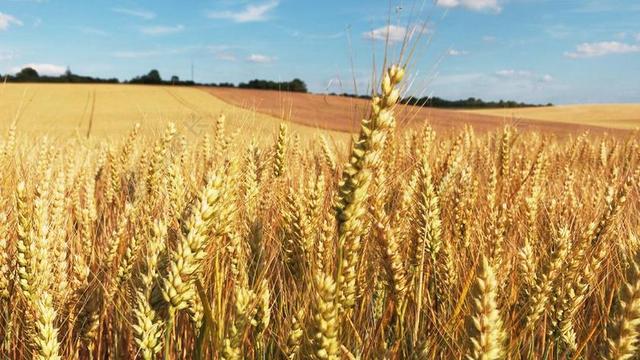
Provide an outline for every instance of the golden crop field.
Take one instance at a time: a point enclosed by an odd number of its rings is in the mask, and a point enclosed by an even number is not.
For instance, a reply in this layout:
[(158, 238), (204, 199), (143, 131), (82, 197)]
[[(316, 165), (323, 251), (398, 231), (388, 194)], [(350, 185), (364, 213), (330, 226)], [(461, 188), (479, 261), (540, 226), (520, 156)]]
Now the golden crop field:
[(584, 105), (564, 105), (548, 107), (525, 108), (509, 109), (489, 109), (464, 111), (479, 114), (492, 115), (519, 118), (574, 124), (600, 126), (608, 128), (631, 129), (635, 129), (640, 128), (640, 104), (586, 104)]
[[(146, 88), (143, 96), (135, 94), (142, 88), (126, 86), (109, 96), (110, 86), (4, 86), (2, 116), (15, 115), (18, 99), (24, 99), (17, 121), (2, 138), (0, 152), (0, 358), (17, 359), (343, 359), (630, 359), (637, 353), (640, 317), (640, 220), (639, 216), (640, 138), (637, 132), (610, 134), (585, 132), (566, 138), (507, 126), (477, 134), (471, 125), (443, 136), (426, 123), (418, 128), (398, 129), (395, 112), (405, 68), (394, 66), (384, 72), (379, 92), (351, 145), (338, 141), (329, 133), (300, 136), (311, 129), (274, 123), (274, 119), (230, 108), (190, 89)], [(212, 120), (213, 128), (196, 135), (183, 125), (193, 115)], [(91, 118), (94, 141), (68, 141), (43, 135), (86, 132)], [(246, 123), (264, 130), (244, 133)], [(163, 124), (162, 133), (147, 130)], [(142, 128), (131, 124), (142, 118)], [(125, 127), (130, 134), (117, 137)]]
[[(98, 138), (119, 138), (126, 135), (134, 123), (140, 123), (142, 132), (149, 134), (159, 134), (168, 121), (175, 122), (184, 136), (197, 137), (212, 131), (218, 116), (224, 113), (228, 125), (238, 132), (267, 136), (277, 129), (280, 120), (264, 114), (232, 106), (198, 89), (186, 87), (95, 84), (10, 84), (0, 84), (0, 117), (5, 120), (5, 128), (15, 120), (18, 132), (25, 134), (57, 136), (64, 139), (75, 136), (86, 137), (87, 133)], [(314, 129), (291, 124), (295, 130), (304, 135), (315, 133)]]

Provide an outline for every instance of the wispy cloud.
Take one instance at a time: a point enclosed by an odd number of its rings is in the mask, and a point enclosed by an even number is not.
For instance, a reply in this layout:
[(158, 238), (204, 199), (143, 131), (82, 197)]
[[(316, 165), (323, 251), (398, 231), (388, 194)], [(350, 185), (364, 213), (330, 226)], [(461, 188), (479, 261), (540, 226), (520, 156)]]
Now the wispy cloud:
[(628, 33), (623, 31), (621, 32), (617, 32), (619, 33), (614, 34), (614, 37), (618, 39), (623, 40), (627, 37)]
[(83, 33), (89, 35), (95, 35), (103, 37), (106, 37), (110, 35), (109, 33), (103, 30), (97, 28), (86, 26), (81, 26), (77, 28)]
[(640, 43), (640, 33), (637, 33), (635, 36), (636, 41), (639, 41)]
[(154, 12), (146, 10), (141, 9), (121, 8), (112, 8), (112, 11), (118, 13), (125, 15), (130, 16), (141, 18), (147, 20), (155, 19), (156, 15)]
[(282, 29), (289, 35), (295, 38), (305, 39), (310, 40), (328, 40), (342, 38), (346, 33), (343, 31), (332, 33), (328, 33), (324, 34), (320, 33), (309, 33), (279, 25), (276, 26)]
[(462, 56), (470, 54), (467, 52), (469, 51), (453, 49), (449, 49), (447, 53), (450, 56)]
[(391, 43), (397, 42), (401, 42), (410, 38), (414, 35), (423, 32), (427, 31), (425, 27), (415, 26), (409, 29), (405, 28), (407, 27), (392, 25), (387, 25), (362, 34), (365, 39), (385, 41), (387, 40)]
[(552, 76), (549, 74), (544, 74), (541, 79), (542, 81), (543, 82), (547, 82), (545, 83), (552, 82), (554, 80), (553, 76)]
[(231, 51), (232, 46), (224, 45), (208, 45), (206, 49), (213, 55), (215, 59), (225, 61), (236, 61), (237, 59), (236, 55)]
[(499, 70), (495, 72), (495, 76), (496, 75), (500, 77), (506, 77), (510, 78), (517, 77), (527, 77), (531, 76), (531, 72), (527, 70), (526, 70), (525, 70), (503, 69), (505, 70)]
[(211, 11), (207, 13), (207, 17), (211, 19), (221, 19), (230, 20), (239, 23), (254, 22), (265, 21), (269, 19), (270, 12), (276, 8), (279, 4), (279, 0), (272, 0), (261, 4), (251, 4), (247, 5), (242, 9), (235, 11), (225, 10), (227, 11)]
[(66, 67), (58, 65), (45, 63), (39, 63), (41, 64), (33, 63), (29, 63), (20, 66), (14, 67), (10, 70), (14, 73), (18, 73), (24, 68), (29, 67), (34, 69), (41, 75), (48, 75), (55, 76), (63, 74), (66, 70)]
[(486, 35), (481, 37), (482, 41), (486, 43), (491, 43), (496, 41), (498, 39), (494, 36)]
[(164, 35), (177, 33), (181, 32), (186, 28), (182, 25), (177, 25), (173, 26), (150, 26), (141, 28), (141, 33), (148, 35)]
[(621, 1), (613, 1), (591, 0), (585, 0), (580, 2), (580, 6), (574, 9), (573, 12), (582, 13), (594, 13), (617, 12), (635, 12), (640, 11), (640, 6), (636, 2), (628, 1), (627, 2)]
[(508, 79), (522, 81), (544, 83), (548, 83), (554, 80), (553, 76), (549, 74), (538, 74), (529, 70), (503, 69), (504, 70), (499, 70), (494, 73), (495, 76), (502, 79)]
[(142, 51), (117, 51), (112, 53), (111, 55), (116, 58), (130, 59), (134, 59), (152, 57), (165, 54), (165, 52), (157, 50), (144, 50)]
[(23, 25), (22, 21), (11, 15), (0, 12), (0, 31), (8, 29), (11, 25), (21, 26)]
[(132, 50), (116, 51), (110, 54), (113, 58), (129, 59), (136, 59), (154, 57), (166, 56), (171, 55), (182, 54), (194, 50), (198, 50), (198, 47), (190, 47), (173, 48), (161, 49), (137, 50)]
[(548, 35), (553, 38), (556, 39), (563, 39), (569, 37), (572, 33), (576, 32), (571, 28), (563, 24), (553, 24), (555, 25), (546, 26), (543, 31)]
[(218, 60), (227, 61), (235, 61), (237, 60), (236, 56), (232, 53), (228, 51), (221, 51), (214, 53), (214, 57)]
[(248, 61), (254, 63), (258, 63), (262, 64), (271, 63), (275, 61), (276, 59), (277, 58), (261, 54), (251, 54), (245, 59)]
[(493, 12), (498, 13), (502, 10), (502, 8), (497, 0), (436, 0), (436, 5), (447, 8), (463, 7), (469, 10), (476, 11), (489, 11)]
[(13, 51), (4, 50), (0, 50), (0, 61), (6, 61), (13, 60), (15, 57), (15, 52)]
[(575, 51), (567, 52), (564, 55), (569, 58), (585, 58), (598, 57), (613, 54), (624, 54), (640, 52), (640, 45), (630, 44), (614, 41), (605, 41), (603, 42), (584, 43), (577, 45)]

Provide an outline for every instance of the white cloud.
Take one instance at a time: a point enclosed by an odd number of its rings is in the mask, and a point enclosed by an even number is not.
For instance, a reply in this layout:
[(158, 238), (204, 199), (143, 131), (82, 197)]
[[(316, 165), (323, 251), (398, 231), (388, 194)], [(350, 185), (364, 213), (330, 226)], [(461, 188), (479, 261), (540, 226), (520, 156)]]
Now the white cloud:
[(182, 25), (177, 25), (175, 26), (153, 26), (145, 27), (141, 28), (141, 32), (144, 34), (149, 35), (163, 35), (172, 34), (180, 32), (181, 32), (186, 28)]
[(15, 73), (20, 72), (24, 68), (29, 67), (34, 69), (41, 75), (48, 75), (55, 76), (63, 74), (66, 70), (66, 67), (58, 65), (50, 64), (39, 64), (29, 63), (18, 67), (14, 67), (10, 70)]
[(154, 19), (157, 15), (153, 12), (141, 9), (119, 8), (112, 8), (112, 11), (117, 13), (124, 14), (124, 15), (136, 17), (148, 20)]
[(462, 56), (470, 54), (468, 52), (468, 51), (463, 50), (449, 49), (447, 53), (450, 56)]
[(565, 56), (569, 58), (586, 58), (603, 56), (611, 54), (623, 54), (640, 52), (640, 45), (634, 45), (613, 41), (604, 41), (606, 42), (583, 43), (576, 46), (576, 50), (572, 52), (565, 52)]
[(8, 29), (11, 25), (21, 26), (24, 24), (20, 20), (11, 15), (0, 12), (0, 30), (4, 30)]
[(259, 54), (250, 54), (252, 55), (248, 56), (246, 60), (250, 62), (256, 63), (260, 63), (264, 64), (265, 63), (269, 63), (274, 62), (275, 58), (270, 56)]
[(427, 31), (425, 27), (415, 26), (410, 29), (405, 28), (407, 27), (392, 25), (388, 25), (373, 30), (368, 32), (363, 33), (363, 37), (366, 39), (386, 41), (388, 37), (389, 43), (401, 42), (409, 38), (418, 33), (423, 33)]
[(551, 76), (552, 75), (546, 74), (542, 76), (541, 81), (547, 83), (551, 82), (555, 79)]
[(502, 10), (500, 5), (497, 0), (436, 0), (436, 5), (447, 8), (463, 7), (464, 8), (475, 11), (490, 11), (498, 13)]
[(213, 19), (220, 19), (231, 20), (238, 23), (265, 21), (269, 18), (269, 13), (279, 5), (279, 0), (272, 0), (258, 5), (250, 4), (246, 6), (241, 10), (235, 11), (212, 11), (207, 13), (207, 17)]

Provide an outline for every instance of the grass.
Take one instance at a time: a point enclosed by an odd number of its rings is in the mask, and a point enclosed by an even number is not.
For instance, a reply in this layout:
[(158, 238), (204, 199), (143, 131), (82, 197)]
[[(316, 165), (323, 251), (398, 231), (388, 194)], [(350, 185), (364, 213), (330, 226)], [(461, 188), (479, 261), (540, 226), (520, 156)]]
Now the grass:
[[(240, 133), (222, 117), (199, 138), (168, 122), (159, 134), (133, 126), (128, 135), (83, 142), (23, 135), (36, 120), (25, 117), (2, 138), (0, 153), (0, 353), (0, 358), (237, 359), (443, 358), (500, 359), (630, 358), (636, 351), (639, 324), (639, 219), (640, 138), (637, 133), (583, 133), (567, 138), (506, 126), (479, 133), (469, 125), (448, 134), (437, 133), (428, 123), (406, 129), (398, 127), (395, 111), (405, 69), (393, 66), (384, 73), (379, 92), (351, 145), (331, 141), (330, 134), (298, 135), (310, 129), (277, 122), (266, 138), (263, 131)], [(173, 99), (158, 87), (158, 99)], [(101, 120), (94, 118), (97, 133)]]
[(468, 112), (478, 114), (520, 118), (563, 123), (581, 125), (589, 125), (621, 129), (635, 129), (640, 127), (640, 104), (588, 104), (584, 105), (564, 105), (549, 107), (512, 109), (501, 109), (473, 110)]

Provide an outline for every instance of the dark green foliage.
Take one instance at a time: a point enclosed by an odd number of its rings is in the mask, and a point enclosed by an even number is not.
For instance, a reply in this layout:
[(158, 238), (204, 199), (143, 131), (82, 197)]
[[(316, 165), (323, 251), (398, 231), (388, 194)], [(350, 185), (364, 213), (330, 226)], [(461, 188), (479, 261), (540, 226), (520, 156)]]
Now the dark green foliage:
[(268, 80), (262, 80), (256, 79), (252, 80), (247, 83), (241, 83), (237, 86), (240, 88), (258, 89), (267, 90), (275, 90), (282, 91), (301, 92), (306, 93), (307, 89), (306, 84), (301, 80), (296, 78), (291, 81), (287, 82), (276, 82)]

